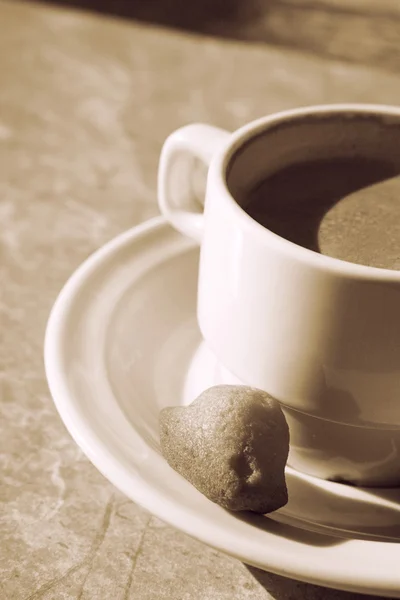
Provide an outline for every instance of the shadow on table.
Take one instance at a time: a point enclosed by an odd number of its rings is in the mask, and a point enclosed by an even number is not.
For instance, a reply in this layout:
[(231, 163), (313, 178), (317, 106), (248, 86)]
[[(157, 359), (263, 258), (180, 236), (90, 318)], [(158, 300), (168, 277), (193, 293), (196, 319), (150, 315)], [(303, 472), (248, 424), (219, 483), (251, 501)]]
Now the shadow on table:
[(301, 582), (263, 571), (254, 567), (246, 566), (250, 573), (274, 600), (369, 600), (373, 600), (379, 598), (357, 593), (353, 593), (330, 589), (311, 584)]
[(183, 30), (245, 41), (260, 42), (345, 60), (379, 66), (391, 70), (400, 69), (400, 5), (373, 3), (368, 0), (325, 0), (321, 2), (305, 0), (200, 0), (193, 1), (178, 0), (41, 0), (46, 3), (73, 7), (122, 18), (151, 23)]
[(198, 32), (206, 32), (218, 23), (218, 27), (228, 35), (229, 28), (241, 17), (248, 12), (253, 15), (255, 0), (250, 0), (245, 8), (241, 0), (196, 0), (196, 2), (189, 2), (183, 0), (45, 0), (46, 3), (64, 5), (88, 10), (107, 15), (111, 15), (122, 18), (143, 21)]

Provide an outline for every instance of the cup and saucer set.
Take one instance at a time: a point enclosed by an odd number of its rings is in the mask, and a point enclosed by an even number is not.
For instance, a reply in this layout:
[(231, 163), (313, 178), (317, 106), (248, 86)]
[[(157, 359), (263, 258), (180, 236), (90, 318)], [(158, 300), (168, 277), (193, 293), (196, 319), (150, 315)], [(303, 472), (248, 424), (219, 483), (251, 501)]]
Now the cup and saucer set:
[[(46, 373), (54, 402), (69, 432), (96, 468), (129, 498), (177, 529), (247, 564), (299, 580), (338, 589), (400, 598), (400, 271), (347, 262), (302, 247), (269, 230), (245, 212), (250, 191), (269, 174), (302, 161), (363, 156), (400, 162), (400, 109), (387, 106), (359, 105), (326, 105), (286, 111), (254, 121), (232, 134), (208, 125), (192, 124), (173, 133), (165, 142), (160, 159), (158, 196), (162, 215), (120, 235), (89, 257), (68, 280), (50, 313), (45, 342)], [(169, 466), (160, 451), (158, 414), (165, 406), (188, 405), (205, 389), (221, 383), (249, 385), (265, 390), (280, 402), (290, 430), (290, 450), (286, 473), (289, 501), (284, 507), (268, 515), (227, 511), (209, 500)], [(204, 208), (193, 192), (198, 162), (207, 164), (208, 170)]]

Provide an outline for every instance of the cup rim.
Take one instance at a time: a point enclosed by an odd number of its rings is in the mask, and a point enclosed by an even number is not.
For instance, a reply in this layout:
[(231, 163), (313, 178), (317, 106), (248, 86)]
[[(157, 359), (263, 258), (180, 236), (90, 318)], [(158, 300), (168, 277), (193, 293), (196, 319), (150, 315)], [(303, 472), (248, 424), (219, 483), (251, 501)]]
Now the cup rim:
[(284, 253), (295, 260), (326, 272), (361, 280), (400, 283), (400, 270), (381, 268), (355, 263), (318, 253), (312, 250), (301, 246), (276, 234), (256, 221), (238, 204), (228, 188), (227, 179), (227, 171), (231, 160), (236, 152), (247, 142), (258, 135), (267, 131), (271, 127), (296, 117), (305, 117), (315, 115), (322, 115), (331, 116), (349, 113), (354, 114), (366, 114), (386, 117), (389, 121), (392, 116), (400, 121), (400, 108), (392, 105), (352, 103), (338, 103), (334, 104), (320, 104), (285, 110), (252, 121), (236, 130), (231, 136), (228, 143), (214, 161), (212, 174), (218, 186), (218, 192), (247, 230), (251, 231), (253, 235), (267, 242), (279, 252)]

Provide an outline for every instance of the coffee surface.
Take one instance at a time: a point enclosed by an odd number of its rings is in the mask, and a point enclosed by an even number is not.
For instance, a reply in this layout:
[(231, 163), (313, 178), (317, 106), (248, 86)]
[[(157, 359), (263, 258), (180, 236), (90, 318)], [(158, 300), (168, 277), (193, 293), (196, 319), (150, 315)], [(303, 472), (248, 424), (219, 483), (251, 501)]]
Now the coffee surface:
[(301, 246), (332, 257), (359, 264), (389, 269), (400, 269), (400, 170), (387, 161), (357, 158), (353, 159), (332, 159), (328, 161), (316, 161), (290, 166), (270, 176), (250, 192), (243, 207), (254, 219), (278, 235)]

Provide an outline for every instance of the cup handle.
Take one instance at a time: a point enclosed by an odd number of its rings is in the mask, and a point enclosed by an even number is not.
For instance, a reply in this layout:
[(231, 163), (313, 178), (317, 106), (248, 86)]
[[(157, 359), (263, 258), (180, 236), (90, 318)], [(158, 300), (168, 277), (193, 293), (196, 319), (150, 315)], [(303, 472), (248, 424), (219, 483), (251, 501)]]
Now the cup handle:
[(203, 206), (204, 198), (200, 201), (194, 193), (196, 174), (196, 159), (202, 161), (208, 169), (214, 155), (227, 141), (230, 135), (227, 131), (216, 127), (204, 124), (192, 124), (178, 129), (167, 138), (162, 149), (159, 166), (158, 179), (158, 198), (160, 211), (175, 229), (201, 243), (204, 224)]

